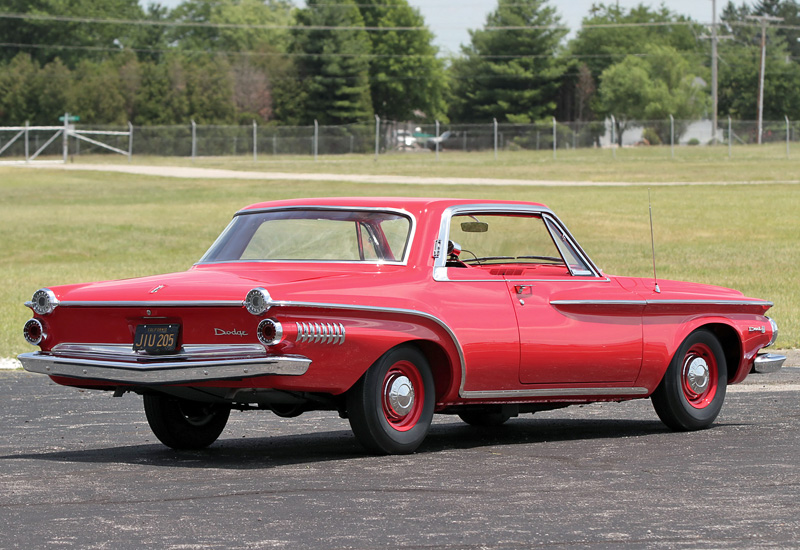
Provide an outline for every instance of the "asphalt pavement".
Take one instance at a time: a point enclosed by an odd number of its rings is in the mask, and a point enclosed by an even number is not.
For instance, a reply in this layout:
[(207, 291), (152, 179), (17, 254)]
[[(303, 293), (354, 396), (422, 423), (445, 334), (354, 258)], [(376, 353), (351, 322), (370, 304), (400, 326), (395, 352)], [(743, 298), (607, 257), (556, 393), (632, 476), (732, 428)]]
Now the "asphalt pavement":
[(57, 386), (46, 377), (19, 371), (0, 372), (0, 548), (307, 549), (428, 548), (455, 549), (513, 548), (596, 549), (629, 548), (799, 548), (800, 539), (800, 368), (794, 366), (770, 375), (751, 375), (745, 384), (730, 388), (722, 413), (711, 430), (675, 434), (661, 425), (648, 400), (580, 406), (519, 417), (500, 428), (480, 429), (467, 426), (454, 417), (438, 417), (424, 445), (414, 455), (383, 457), (367, 456), (357, 444), (346, 421), (331, 413), (314, 413), (284, 420), (266, 412), (234, 413), (221, 439), (206, 451), (177, 453), (161, 445), (149, 431), (138, 396), (121, 397)]

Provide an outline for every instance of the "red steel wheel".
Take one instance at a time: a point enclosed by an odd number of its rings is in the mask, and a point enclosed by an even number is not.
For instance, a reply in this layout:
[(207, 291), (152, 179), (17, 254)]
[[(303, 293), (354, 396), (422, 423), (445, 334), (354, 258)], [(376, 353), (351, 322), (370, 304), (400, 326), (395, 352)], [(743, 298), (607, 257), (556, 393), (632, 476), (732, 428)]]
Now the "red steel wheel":
[(685, 398), (691, 406), (700, 409), (707, 407), (715, 397), (718, 385), (718, 370), (716, 358), (707, 344), (697, 343), (689, 349), (685, 356), (681, 373), (681, 383)]
[(421, 415), (424, 402), (425, 393), (423, 380), (416, 366), (408, 361), (403, 360), (396, 363), (390, 367), (384, 378), (382, 401), (382, 409), (387, 422), (395, 429), (399, 431), (407, 431), (415, 426)]
[(717, 337), (709, 330), (701, 329), (690, 334), (684, 341), (676, 352), (659, 385), (651, 396), (651, 401), (660, 419), (671, 429), (683, 431), (700, 429), (709, 427), (719, 414), (724, 400), (727, 384), (727, 366), (724, 351)]
[(399, 454), (410, 453), (417, 449), (424, 439), (431, 425), (435, 403), (434, 381), (427, 359), (419, 349), (410, 345), (403, 345), (390, 350), (377, 360), (348, 392), (346, 400), (347, 412), (351, 427), (358, 441), (369, 451), (379, 454)]

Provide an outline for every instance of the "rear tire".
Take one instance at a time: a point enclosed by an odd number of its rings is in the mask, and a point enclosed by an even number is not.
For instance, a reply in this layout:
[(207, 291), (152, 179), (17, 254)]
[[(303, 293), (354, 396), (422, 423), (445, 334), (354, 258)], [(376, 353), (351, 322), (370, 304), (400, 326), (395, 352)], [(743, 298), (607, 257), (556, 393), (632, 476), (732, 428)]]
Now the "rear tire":
[(146, 416), (151, 429), (158, 439), (165, 445), (177, 450), (195, 450), (204, 448), (212, 444), (217, 439), (224, 429), (229, 418), (230, 408), (219, 404), (199, 402), (162, 395), (144, 395), (143, 399)]
[(408, 454), (416, 450), (425, 438), (431, 425), (435, 403), (434, 381), (427, 359), (417, 348), (410, 346), (400, 346), (389, 351), (376, 361), (349, 391), (347, 395), (347, 411), (351, 427), (357, 439), (368, 451), (378, 454)]
[(712, 424), (720, 412), (725, 396), (727, 384), (727, 367), (724, 352), (718, 340), (711, 332), (702, 329), (691, 333), (681, 345), (672, 360), (661, 382), (650, 398), (657, 413), (664, 424), (675, 431), (687, 431), (707, 428)]

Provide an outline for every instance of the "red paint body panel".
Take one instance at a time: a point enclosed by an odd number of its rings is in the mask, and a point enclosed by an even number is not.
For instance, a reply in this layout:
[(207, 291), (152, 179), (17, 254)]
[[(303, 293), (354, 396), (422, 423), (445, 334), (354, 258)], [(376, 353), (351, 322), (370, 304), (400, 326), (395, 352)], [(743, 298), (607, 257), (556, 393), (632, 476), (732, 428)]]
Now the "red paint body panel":
[[(42, 353), (56, 353), (58, 344), (130, 345), (137, 325), (148, 323), (179, 323), (179, 347), (259, 345), (258, 324), (267, 317), (279, 321), (284, 329), (282, 342), (262, 347), (267, 356), (300, 356), (311, 361), (304, 374), (197, 380), (180, 385), (202, 388), (264, 388), (338, 396), (344, 394), (388, 349), (412, 341), (426, 351), (436, 380), (436, 401), (438, 409), (461, 404), (512, 402), (581, 402), (646, 397), (657, 387), (678, 347), (691, 332), (701, 327), (715, 327), (735, 364), (728, 366), (730, 383), (740, 382), (747, 375), (757, 352), (769, 343), (773, 330), (764, 314), (770, 305), (730, 289), (662, 280), (657, 293), (651, 280), (606, 276), (587, 263), (593, 273), (573, 275), (564, 265), (517, 263), (447, 267), (443, 260), (449, 211), (456, 208), (538, 215), (549, 210), (538, 204), (436, 199), (341, 198), (280, 201), (251, 205), (243, 213), (309, 207), (333, 209), (391, 209), (403, 211), (413, 218), (413, 236), (405, 257), (393, 262), (243, 262), (201, 263), (184, 272), (128, 280), (50, 287), (59, 304), (51, 314), (37, 315), (48, 336), (41, 344)], [(53, 380), (62, 384), (102, 388), (140, 386), (97, 378), (53, 374)], [(265, 314), (253, 315), (243, 305), (249, 290), (266, 288), (272, 305)], [(318, 331), (309, 339), (302, 338), (303, 326)], [(341, 326), (342, 341), (331, 341)]]

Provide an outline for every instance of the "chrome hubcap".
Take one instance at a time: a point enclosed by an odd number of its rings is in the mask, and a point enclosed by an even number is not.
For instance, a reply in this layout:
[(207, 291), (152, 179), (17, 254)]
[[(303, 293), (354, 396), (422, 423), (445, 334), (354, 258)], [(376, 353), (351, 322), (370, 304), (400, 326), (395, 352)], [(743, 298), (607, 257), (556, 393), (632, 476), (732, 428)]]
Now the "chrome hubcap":
[(707, 363), (702, 357), (695, 357), (690, 362), (686, 370), (686, 378), (689, 389), (696, 394), (702, 394), (708, 387), (710, 378), (709, 375), (709, 368)]
[(402, 375), (396, 377), (391, 380), (386, 393), (390, 407), (399, 416), (405, 416), (409, 414), (413, 407), (415, 398), (413, 385), (408, 377)]

